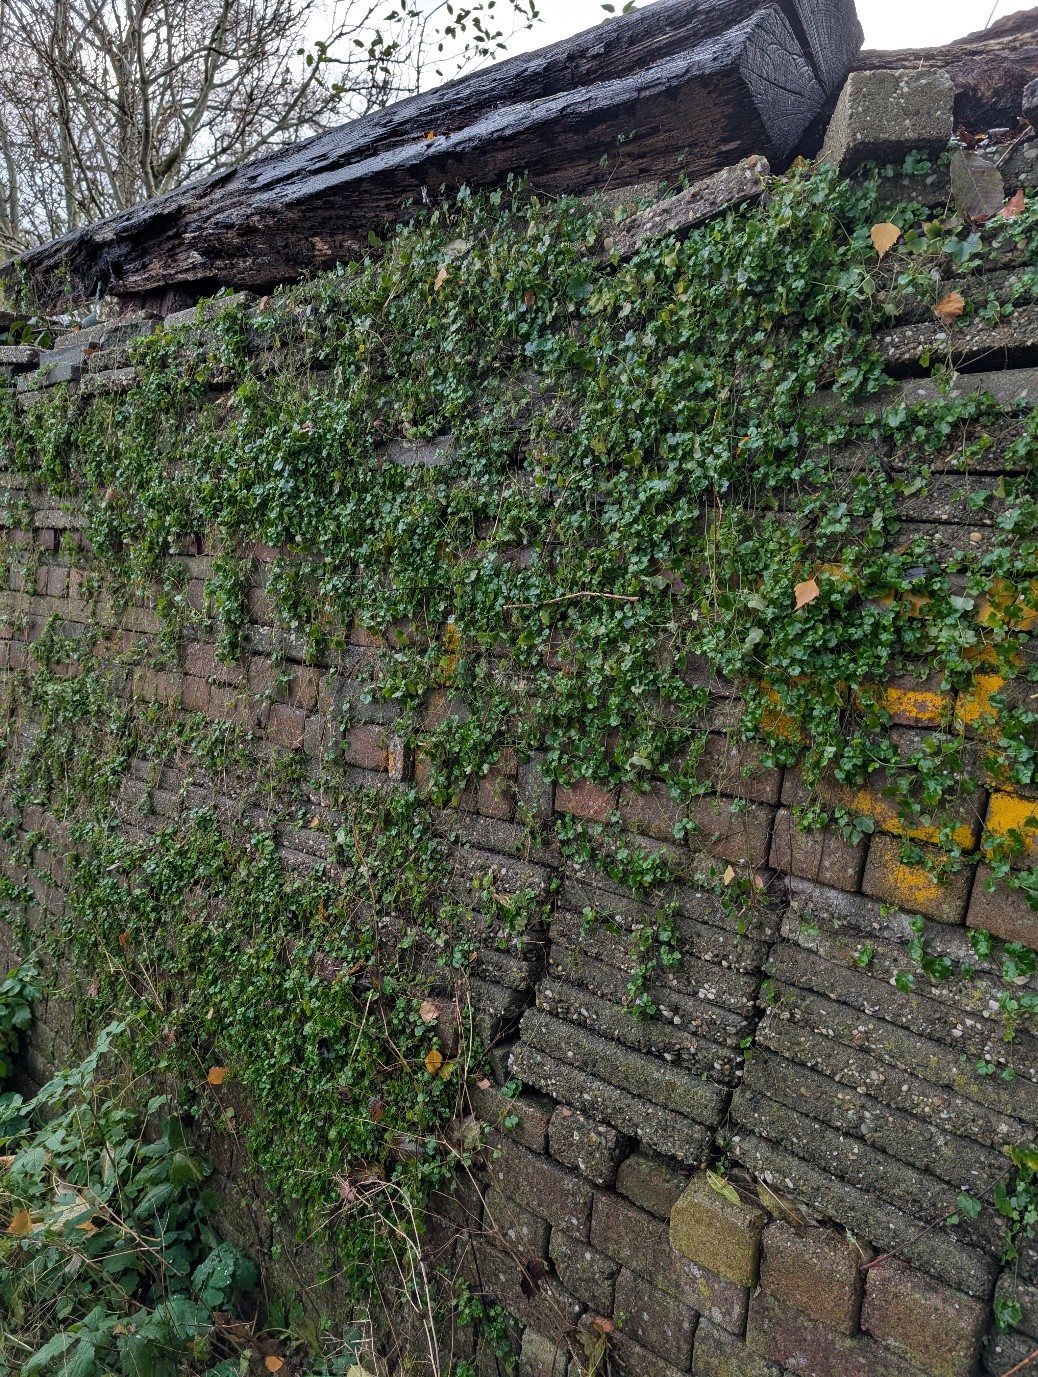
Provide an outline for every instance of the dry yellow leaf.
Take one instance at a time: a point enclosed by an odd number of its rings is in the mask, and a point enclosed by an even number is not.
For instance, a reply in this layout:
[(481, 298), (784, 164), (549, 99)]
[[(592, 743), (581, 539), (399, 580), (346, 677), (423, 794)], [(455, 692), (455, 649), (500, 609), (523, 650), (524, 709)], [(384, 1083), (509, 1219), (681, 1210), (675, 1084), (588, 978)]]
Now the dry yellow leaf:
[(890, 222), (882, 222), (873, 226), (870, 232), (870, 236), (879, 258), (882, 259), (893, 247), (902, 234), (898, 226)]
[(422, 1021), (427, 1024), (435, 1023), (439, 1017), (439, 1010), (436, 1004), (429, 1000), (424, 1000), (420, 1006), (419, 1011), (419, 1016)]
[(965, 308), (965, 300), (959, 292), (954, 291), (947, 294), (934, 308), (934, 313), (942, 324), (951, 325), (962, 315)]
[(425, 1068), (429, 1074), (434, 1075), (438, 1073), (443, 1065), (444, 1060), (442, 1054), (437, 1050), (433, 1049), (427, 1055), (424, 1062)]
[(285, 1367), (285, 1360), (275, 1355), (269, 1355), (264, 1360), (264, 1364), (265, 1370), (271, 1373), (278, 1373)]
[(796, 609), (799, 610), (815, 600), (820, 595), (820, 589), (816, 579), (812, 578), (796, 585), (795, 590)]
[(18, 1238), (28, 1237), (32, 1230), (32, 1221), (29, 1212), (24, 1209), (19, 1209), (13, 1217), (6, 1231), (8, 1235)]
[(449, 277), (449, 269), (445, 266), (441, 266), (434, 283), (434, 291), (439, 292)]
[(732, 884), (736, 877), (736, 871), (730, 864), (726, 869), (723, 876), (723, 882), (726, 887)]
[(213, 1086), (220, 1086), (223, 1084), (227, 1074), (227, 1068), (222, 1066), (214, 1066), (209, 1069), (207, 1076), (208, 1083)]

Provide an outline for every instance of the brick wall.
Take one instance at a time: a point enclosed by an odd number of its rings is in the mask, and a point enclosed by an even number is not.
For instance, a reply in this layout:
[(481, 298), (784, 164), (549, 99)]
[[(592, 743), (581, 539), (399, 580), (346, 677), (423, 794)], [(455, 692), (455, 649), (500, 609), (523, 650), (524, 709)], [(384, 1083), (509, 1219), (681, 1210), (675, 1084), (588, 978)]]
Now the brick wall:
[[(1038, 1039), (1026, 1028), (1005, 1044), (996, 964), (972, 956), (970, 928), (1038, 947), (1038, 918), (1018, 892), (996, 884), (983, 857), (942, 884), (899, 858), (904, 831), (879, 782), (869, 792), (822, 786), (828, 801), (876, 818), (876, 832), (852, 844), (833, 831), (801, 832), (794, 812), (807, 798), (797, 769), (770, 769), (734, 737), (740, 715), (736, 690), (705, 671), (703, 776), (714, 789), (691, 807), (698, 829), (676, 844), (677, 808), (663, 785), (615, 796), (588, 782), (556, 788), (533, 759), (507, 757), (453, 809), (434, 809), (435, 827), (454, 850), (458, 886), (491, 872), (499, 894), (531, 890), (552, 907), (551, 920), (501, 948), (489, 940), (471, 971), (479, 1030), (492, 1043), (494, 1075), (472, 1087), (473, 1105), (491, 1132), (483, 1169), (443, 1205), (434, 1244), (474, 1286), (499, 1298), (514, 1317), (528, 1377), (573, 1375), (599, 1342), (632, 1377), (779, 1377), (959, 1377), (1004, 1371), (1038, 1342), (1038, 1257), (1028, 1251), (1010, 1273), (1001, 1267), (1001, 1232), (992, 1211), (938, 1229), (963, 1190), (980, 1195), (1005, 1171), (1004, 1143), (1028, 1141), (1038, 1120)], [(308, 664), (304, 646), (272, 620), (263, 586), (272, 551), (253, 549), (247, 655), (228, 667), (206, 642), (189, 638), (173, 660), (160, 642), (161, 621), (147, 597), (126, 610), (92, 598), (91, 554), (75, 500), (59, 505), (8, 471), (5, 620), (0, 630), (0, 672), (32, 670), (31, 645), (53, 617), (67, 636), (101, 637), (127, 696), (234, 724), (251, 733), (254, 751), (282, 748), (305, 763), (296, 803), (320, 813), (319, 762), (336, 748), (353, 783), (374, 789), (425, 783), (428, 764), (395, 736), (393, 706), (364, 699), (378, 642), (358, 626), (343, 649)], [(605, 820), (615, 811), (642, 845), (666, 849), (677, 877), (664, 897), (673, 907), (682, 961), (652, 976), (653, 1017), (631, 1017), (632, 935), (656, 913), (590, 867), (564, 863), (554, 842), (534, 838), (520, 818)], [(143, 319), (78, 333), (41, 362), (33, 350), (0, 350), (0, 367), (29, 406), (37, 385), (130, 386), (125, 341), (157, 324)], [(904, 749), (957, 734), (982, 751), (988, 699), (1004, 685), (983, 674), (970, 694), (948, 694), (921, 669), (881, 688)], [(0, 858), (3, 872), (32, 886), (34, 923), (61, 918), (68, 841), (52, 816), (4, 804), (14, 831)], [(982, 468), (959, 473), (953, 451), (936, 459), (934, 485), (903, 512), (948, 550), (984, 542), (986, 528), (966, 504), (972, 483), (992, 487), (1006, 470), (996, 444)], [(184, 773), (130, 764), (118, 811), (128, 835), (139, 836), (213, 797)], [(982, 836), (1024, 829), (1038, 803), (993, 779), (961, 800), (955, 840), (974, 858)], [(30, 1085), (71, 1052), (71, 1008), (56, 995), (41, 1010), (22, 1072)], [(974, 979), (898, 983), (920, 915), (929, 952), (975, 962)], [(1038, 401), (1038, 374), (964, 375), (958, 388), (988, 388), (1004, 401), (1006, 435)], [(286, 865), (312, 868), (328, 862), (326, 834), (255, 815), (275, 828)], [(197, 540), (179, 556), (187, 600), (200, 607), (211, 556)], [(884, 345), (893, 373), (912, 368), (922, 325), (892, 329)], [(261, 1212), (227, 1209), (227, 1227), (257, 1250), (270, 1247)], [(992, 1299), (1011, 1285), (1025, 1313), (1010, 1335), (992, 1334)], [(747, 915), (732, 913), (713, 883), (730, 869), (758, 895)], [(727, 1151), (737, 1200), (717, 1191), (702, 1168)], [(240, 1159), (217, 1160), (228, 1194), (241, 1205)], [(850, 475), (867, 457), (849, 450), (832, 456)], [(431, 725), (452, 708), (435, 694), (426, 713)], [(917, 400), (931, 384), (909, 379), (902, 395)], [(923, 823), (912, 836), (925, 849), (938, 840)], [(525, 1087), (515, 1100), (500, 1089), (514, 1075)], [(1013, 864), (1034, 864), (1033, 840)], [(991, 354), (995, 335), (969, 347)], [(585, 924), (588, 907), (610, 921)]]

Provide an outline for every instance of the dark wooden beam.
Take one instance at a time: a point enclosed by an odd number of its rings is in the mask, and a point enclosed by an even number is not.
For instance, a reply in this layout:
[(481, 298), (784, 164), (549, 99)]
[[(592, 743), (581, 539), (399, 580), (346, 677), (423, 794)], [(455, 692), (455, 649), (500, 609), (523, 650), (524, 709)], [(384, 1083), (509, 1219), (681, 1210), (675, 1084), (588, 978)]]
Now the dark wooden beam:
[(583, 193), (602, 186), (708, 175), (753, 153), (785, 166), (805, 131), (834, 97), (862, 38), (851, 0), (660, 0), (657, 4), (565, 41), (413, 98), (296, 146), (194, 183), (24, 255), (20, 265), (42, 305), (53, 306), (69, 287), (86, 298), (99, 286), (138, 305), (167, 301), (172, 291), (183, 301), (220, 286), (265, 288), (363, 252), (369, 232), (397, 219), (405, 202), (424, 203), (445, 188), (500, 185), (511, 173), (525, 173), (544, 191)]
[(928, 49), (862, 52), (854, 64), (856, 70), (915, 68), (935, 68), (947, 70), (955, 86), (955, 123), (973, 132), (1012, 125), (1021, 112), (1023, 91), (1028, 82), (1038, 78), (1038, 8), (1007, 16), (983, 30), (950, 44)]

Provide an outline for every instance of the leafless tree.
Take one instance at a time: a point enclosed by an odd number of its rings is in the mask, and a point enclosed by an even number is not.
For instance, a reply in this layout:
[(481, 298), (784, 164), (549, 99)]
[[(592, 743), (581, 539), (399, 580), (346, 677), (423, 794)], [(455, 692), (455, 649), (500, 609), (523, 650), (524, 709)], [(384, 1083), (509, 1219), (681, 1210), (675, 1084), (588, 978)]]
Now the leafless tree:
[(0, 257), (150, 198), (200, 174), (215, 172), (418, 90), (434, 71), (443, 76), (496, 54), (518, 27), (528, 27), (537, 16), (536, 0), (368, 0), (0, 0)]

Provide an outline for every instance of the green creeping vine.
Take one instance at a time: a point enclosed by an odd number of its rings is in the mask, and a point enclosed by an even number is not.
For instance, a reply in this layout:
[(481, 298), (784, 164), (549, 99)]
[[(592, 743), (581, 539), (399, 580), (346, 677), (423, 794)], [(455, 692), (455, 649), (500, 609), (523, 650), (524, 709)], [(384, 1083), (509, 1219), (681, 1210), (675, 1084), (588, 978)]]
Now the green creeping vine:
[[(23, 1035), (31, 1025), (34, 1005), (41, 997), (39, 972), (34, 963), (28, 962), (10, 971), (0, 985), (0, 1092), (14, 1070), (14, 1060), (20, 1049)], [(3, 1108), (4, 1099), (0, 1097), (0, 1112)]]
[[(35, 666), (11, 687), (4, 780), (16, 804), (37, 803), (74, 825), (80, 852), (59, 947), (87, 980), (89, 1011), (134, 1010), (140, 1069), (175, 1071), (193, 1112), (236, 1123), (206, 1063), (242, 1084), (253, 1112), (243, 1126), (274, 1208), (311, 1222), (348, 1206), (331, 1264), (365, 1284), (377, 1209), (410, 1205), (442, 1181), (454, 1151), (443, 1135), (476, 1045), (463, 1017), (461, 1065), (445, 1057), (420, 995), (458, 982), (493, 917), (452, 897), (447, 852), (433, 840), (425, 804), (451, 804), (507, 760), (537, 760), (550, 779), (656, 794), (674, 806), (676, 843), (710, 830), (696, 801), (739, 776), (721, 777), (706, 753), (721, 694), (741, 693), (739, 729), (764, 765), (799, 765), (810, 797), (804, 825), (835, 823), (854, 836), (877, 825), (855, 791), (879, 778), (904, 835), (904, 859), (942, 872), (975, 862), (955, 818), (981, 778), (1028, 790), (1038, 752), (1029, 628), (1038, 609), (1038, 414), (1012, 419), (983, 395), (891, 404), (873, 334), (907, 308), (929, 320), (938, 265), (969, 277), (986, 265), (1024, 260), (1010, 290), (967, 310), (990, 320), (1038, 294), (1038, 208), (968, 233), (911, 205), (890, 209), (879, 173), (852, 183), (801, 168), (770, 185), (766, 201), (615, 264), (600, 252), (607, 219), (600, 205), (540, 200), (518, 186), (444, 207), (398, 231), (369, 259), (134, 346), (136, 384), (123, 398), (55, 390), (24, 410), (0, 400), (0, 442), (13, 469), (86, 513), (99, 606), (153, 602), (165, 623), (159, 670), (187, 636), (213, 637), (229, 659), (247, 645), (250, 585), (260, 581), (277, 622), (306, 657), (336, 656), (360, 630), (375, 647), (366, 694), (423, 761), (422, 792), (351, 793), (331, 751), (316, 785), (278, 751), (256, 757), (245, 735), (141, 704), (125, 693), (134, 657), (108, 671), (57, 625), (34, 643)], [(115, 806), (132, 758), (266, 808), (287, 793), (303, 800), (303, 813), (251, 828), (190, 804), (143, 840), (120, 833)], [(898, 738), (884, 688), (894, 672), (933, 672), (949, 692), (1003, 686), (981, 734)], [(971, 493), (972, 512), (990, 519), (988, 540), (945, 554), (906, 524), (943, 465), (963, 472), (986, 455), (1013, 476)], [(673, 852), (625, 841), (619, 807), (605, 823), (558, 822), (554, 837), (565, 857), (596, 862), (646, 896), (670, 876)], [(279, 865), (272, 833), (340, 813), (349, 823), (329, 836), (330, 868), (297, 875)], [(659, 932), (639, 933), (631, 1005), (643, 1011), (653, 971), (674, 956), (664, 909)], [(1009, 884), (1038, 893), (1021, 839), (985, 843)], [(212, 559), (201, 609), (179, 553), (200, 536)], [(891, 218), (906, 232), (901, 245), (878, 263), (868, 229)], [(753, 903), (752, 877), (733, 873), (716, 883), (730, 906)], [(26, 552), (9, 548), (10, 565), (25, 579)], [(796, 609), (795, 588), (818, 589)]]

